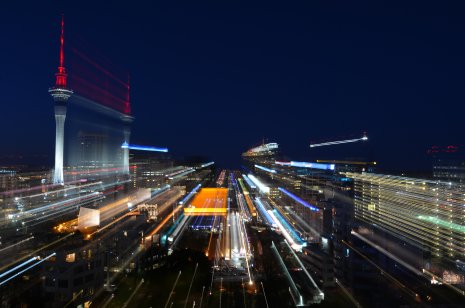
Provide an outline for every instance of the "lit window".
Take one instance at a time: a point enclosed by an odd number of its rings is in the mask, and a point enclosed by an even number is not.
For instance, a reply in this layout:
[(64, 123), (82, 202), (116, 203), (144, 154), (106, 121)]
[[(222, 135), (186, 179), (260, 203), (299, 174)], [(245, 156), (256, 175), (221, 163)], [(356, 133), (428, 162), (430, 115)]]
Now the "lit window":
[(66, 257), (65, 261), (70, 263), (75, 262), (75, 253), (70, 253), (72, 254), (68, 254)]

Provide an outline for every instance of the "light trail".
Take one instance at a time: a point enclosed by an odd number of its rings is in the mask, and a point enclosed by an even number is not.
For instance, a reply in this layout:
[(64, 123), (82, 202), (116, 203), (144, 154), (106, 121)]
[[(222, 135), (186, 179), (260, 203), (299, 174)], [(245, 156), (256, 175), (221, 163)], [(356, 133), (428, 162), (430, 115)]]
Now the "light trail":
[[(291, 296), (294, 301), (294, 303), (297, 303), (295, 298), (301, 298), (300, 292), (299, 291), (295, 283), (286, 266), (280, 254), (279, 253), (277, 248), (273, 240), (272, 242), (271, 249), (274, 254), (276, 258), (279, 262), (281, 269), (284, 273), (291, 287), (294, 294), (291, 293)], [(292, 248), (289, 250), (293, 251)]]
[(441, 278), (433, 273), (432, 273), (425, 269), (422, 270), (425, 275), (429, 276), (431, 280), (435, 280), (441, 283), (459, 294), (463, 296), (465, 296), (465, 291), (458, 288), (451, 284), (446, 282)]
[(259, 188), (260, 192), (267, 194), (271, 193), (270, 192), (270, 187), (269, 187), (264, 184), (253, 175), (251, 174), (248, 175), (248, 176), (251, 181)]
[(287, 241), (288, 240), (284, 240), (284, 241), (293, 255), (295, 259), (299, 264), (299, 265), (304, 272), (307, 276), (311, 282), (314, 288), (319, 292), (319, 296), (321, 296), (322, 301), (324, 298), (324, 294), (318, 286), (306, 268), (303, 264), (300, 259), (291, 247)]
[[(247, 239), (248, 239), (247, 231), (245, 225), (244, 220), (240, 220), (240, 225), (242, 226), (242, 230), (240, 231), (242, 236), (241, 237), (243, 248), (244, 246), (246, 250), (245, 252), (245, 256), (246, 266), (248, 274), (249, 280), (249, 285), (251, 285), (253, 284), (253, 280), (252, 275), (250, 271), (250, 268), (249, 259), (251, 255), (249, 243)], [(243, 235), (242, 233), (243, 231)]]
[(210, 231), (210, 234), (209, 241), (207, 246), (206, 255), (208, 257), (212, 241), (213, 234), (213, 230), (216, 223), (217, 217), (219, 216), (214, 216), (212, 227)]
[(288, 224), (287, 225), (288, 229), (282, 224), (285, 222), (282, 218), (280, 219), (278, 218), (279, 214), (274, 210), (269, 210), (267, 211), (286, 239), (292, 244), (292, 248), (300, 252), (302, 251), (302, 247), (304, 246), (304, 242), (294, 233), (296, 232), (292, 230)]
[(242, 181), (241, 179), (238, 179), (238, 182), (242, 190), (244, 195), (243, 195), (249, 210), (252, 216), (252, 217), (256, 216), (256, 211), (254, 206), (249, 196), (249, 193)]
[[(20, 230), (29, 228), (43, 223), (50, 220), (51, 219), (56, 219), (61, 216), (65, 214), (68, 214), (71, 209), (75, 207), (76, 208), (83, 206), (85, 206), (88, 204), (99, 200), (99, 198), (94, 198), (90, 199), (86, 199), (85, 202), (72, 205), (66, 207), (58, 210), (55, 210), (45, 215), (44, 213), (39, 217), (34, 218), (29, 220), (24, 219), (22, 223), (22, 227), (21, 227), (16, 230)], [(35, 222), (36, 223), (31, 223), (31, 222)]]
[(200, 184), (199, 184), (190, 192), (189, 193), (184, 199), (179, 202), (180, 205), (181, 203), (181, 205), (186, 203), (198, 190), (199, 189), (200, 189), (202, 185)]
[(53, 242), (45, 245), (27, 254), (22, 257), (19, 257), (19, 259), (12, 262), (0, 268), (0, 272), (1, 271), (17, 263), (22, 261), (28, 257), (32, 256), (32, 255), (36, 254), (41, 251), (62, 241), (75, 234), (73, 233), (71, 233), (64, 236)]
[(133, 212), (137, 210), (138, 209), (134, 209), (126, 213), (122, 216), (116, 219), (102, 227), (91, 233), (87, 235), (86, 236), (87, 239), (89, 239), (95, 234), (100, 233), (100, 232), (105, 230), (111, 226), (115, 224), (125, 218), (129, 216), (130, 216), (131, 212)]
[(277, 173), (277, 171), (266, 167), (255, 164), (254, 166), (259, 169), (270, 173), (274, 173), (273, 174)]
[[(125, 197), (109, 204), (105, 206), (100, 209), (101, 220), (102, 222), (106, 220), (112, 216), (111, 214), (117, 214), (123, 210), (123, 209), (122, 209), (116, 213), (112, 211), (114, 208), (121, 207), (121, 205), (126, 203), (130, 200), (129, 197)], [(77, 218), (61, 223), (58, 225), (54, 227), (54, 230), (60, 233), (65, 232), (75, 232), (74, 227), (77, 226), (78, 220)], [(127, 209), (127, 208), (128, 207), (124, 206), (124, 210)]]
[(317, 147), (325, 146), (342, 144), (348, 143), (351, 143), (360, 141), (364, 141), (368, 140), (368, 138), (365, 134), (363, 137), (359, 138), (352, 139), (342, 140), (327, 142), (312, 144), (310, 144), (310, 148)]
[(194, 170), (194, 168), (190, 167), (183, 167), (183, 168), (175, 170), (171, 173), (164, 175), (169, 178), (185, 172), (187, 171)]
[(32, 239), (34, 239), (34, 236), (30, 236), (32, 237), (29, 237), (13, 244), (8, 246), (1, 249), (0, 248), (0, 252), (10, 249), (16, 246), (26, 242)]
[(303, 162), (291, 161), (289, 162), (275, 161), (276, 166), (277, 165), (288, 166), (306, 168), (316, 169), (325, 170), (335, 170), (335, 164), (325, 164), (319, 163)]
[[(168, 191), (163, 194), (163, 199), (161, 199), (157, 201), (158, 205), (158, 214), (162, 214), (164, 212), (169, 208), (172, 208), (175, 204), (178, 199), (182, 196), (182, 192), (177, 187), (172, 189), (172, 190), (168, 192)], [(160, 198), (162, 197), (160, 194)]]
[(385, 277), (394, 283), (398, 286), (405, 292), (413, 298), (416, 299), (417, 297), (417, 293), (416, 293), (411, 290), (405, 285), (388, 273), (374, 262), (357, 249), (350, 244), (344, 240), (340, 241), (347, 246), (359, 255), (364, 259), (370, 264), (379, 270), (381, 275)]
[(127, 144), (126, 142), (121, 145), (121, 148), (126, 148), (132, 150), (150, 151), (157, 152), (168, 152), (168, 149), (166, 148), (154, 147), (147, 146), (135, 145)]
[(431, 216), (423, 216), (422, 215), (418, 216), (418, 220), (419, 219), (430, 222), (437, 225), (460, 232), (465, 233), (465, 226), (454, 223)]
[[(89, 204), (89, 203), (101, 200), (101, 195), (97, 193), (92, 194), (80, 197), (74, 198), (74, 200), (66, 200), (62, 202), (64, 204), (53, 204), (53, 208), (46, 211), (42, 208), (39, 214), (36, 210), (35, 213), (23, 212), (19, 214), (15, 214), (14, 220), (22, 220), (26, 223), (33, 221), (42, 220), (48, 217), (52, 217), (56, 216), (57, 217), (73, 208)], [(17, 217), (18, 215), (23, 216), (27, 217)], [(79, 202), (73, 202), (75, 201), (81, 201)]]
[(315, 160), (319, 163), (328, 163), (339, 164), (358, 165), (375, 165), (378, 163), (375, 161), (370, 161), (372, 162), (366, 161), (355, 161), (337, 160)]
[(185, 216), (181, 222), (180, 224), (180, 228), (177, 228), (171, 237), (173, 238), (172, 244), (171, 245), (171, 249), (174, 249), (182, 236), (187, 226), (190, 222), (192, 218), (192, 216), (189, 217)]
[(153, 198), (162, 193), (170, 189), (171, 189), (171, 185), (167, 184), (165, 186), (155, 189), (151, 191), (151, 198)]
[(0, 273), (0, 278), (1, 278), (21, 268), (34, 261), (38, 259), (38, 257), (32, 257), (32, 258), (24, 262), (9, 270), (1, 274)]
[(268, 225), (274, 228), (278, 228), (276, 224), (270, 215), (267, 208), (265, 208), (265, 205), (261, 202), (260, 198), (256, 197), (255, 200), (255, 201), (258, 206), (257, 208), (263, 219)]
[(15, 197), (15, 200), (19, 200), (32, 198), (50, 195), (52, 194), (56, 194), (62, 192), (68, 192), (71, 190), (79, 190), (85, 187), (88, 187), (102, 184), (101, 180), (100, 182), (94, 183), (92, 183), (82, 184), (78, 186), (66, 187), (58, 190), (48, 191), (38, 194), (23, 196), (21, 196)]
[(277, 209), (273, 209), (272, 211), (274, 215), (280, 222), (292, 238), (293, 240), (297, 245), (306, 246), (306, 244), (297, 233), (294, 227), (288, 221)]
[(173, 175), (167, 175), (168, 179), (172, 180), (177, 179), (184, 176), (194, 172), (197, 171), (193, 168), (186, 168), (185, 171), (181, 172), (177, 172)]
[(72, 202), (76, 201), (80, 201), (88, 197), (98, 196), (101, 193), (97, 192), (95, 192), (82, 196), (69, 199), (68, 199), (54, 203), (44, 206), (15, 214), (11, 215), (14, 217), (11, 217), (17, 219), (21, 216), (34, 214), (38, 212), (42, 212), (46, 210), (54, 207), (58, 207), (63, 205), (65, 206), (69, 206), (73, 204)]
[[(1, 194), (6, 195), (10, 195), (23, 192), (28, 192), (33, 191), (40, 190), (44, 188), (60, 187), (61, 189), (62, 185), (60, 184), (48, 184), (44, 185), (40, 185), (26, 188), (14, 190), (5, 191), (0, 193)], [(81, 179), (79, 180), (67, 182), (65, 184), (69, 185), (70, 184), (85, 182), (88, 181), (85, 179)], [(50, 191), (50, 193), (53, 193), (55, 191)]]
[(363, 308), (360, 304), (355, 298), (347, 289), (336, 277), (335, 280), (335, 281), (337, 285), (341, 288), (345, 295), (349, 298), (356, 308)]
[(175, 214), (176, 213), (184, 207), (182, 205), (178, 205), (171, 213), (172, 214), (167, 215), (157, 226), (154, 230), (153, 230), (146, 236), (146, 240), (150, 240), (154, 234), (155, 235)]
[(249, 179), (247, 175), (242, 174), (242, 176), (247, 184), (248, 184), (251, 189), (255, 189), (257, 188), (255, 184)]
[[(288, 208), (287, 210), (290, 215), (296, 220), (298, 224), (302, 227), (302, 226), (307, 229), (309, 233), (312, 233), (317, 236), (320, 236), (320, 232), (319, 232), (314, 228), (311, 226), (306, 222), (296, 213), (292, 209)], [(277, 204), (276, 207), (278, 207)]]
[[(77, 171), (71, 171), (65, 172), (65, 174), (74, 175), (84, 175), (95, 174), (100, 175), (98, 174), (105, 175), (112, 174), (116, 174), (119, 172), (123, 171), (123, 167), (116, 167), (112, 168), (108, 168), (92, 169), (82, 168), (81, 170)], [(64, 183), (67, 184), (69, 183)]]
[(246, 204), (248, 204), (247, 203), (243, 195), (237, 189), (236, 194), (236, 200), (238, 200), (238, 202), (240, 213), (243, 219), (247, 219), (245, 220), (250, 221), (252, 220), (252, 215)]
[(422, 272), (412, 266), (404, 261), (397, 257), (393, 254), (386, 250), (370, 240), (358, 233), (352, 230), (350, 233), (366, 243), (370, 245), (385, 255), (386, 255), (412, 272), (417, 275), (422, 275)]
[(232, 257), (237, 260), (240, 256), (240, 252), (242, 248), (240, 242), (239, 237), (239, 233), (238, 229), (236, 216), (235, 212), (233, 212), (229, 215), (230, 219), (231, 239), (232, 239), (231, 243)]
[(169, 237), (170, 237), (179, 225), (180, 223), (184, 218), (185, 217), (184, 214), (180, 214), (167, 231), (165, 232), (164, 233), (161, 239), (161, 243), (162, 245), (166, 245), (166, 241), (167, 242)]
[(282, 192), (289, 197), (298, 203), (308, 208), (312, 211), (318, 212), (319, 210), (318, 208), (312, 205), (305, 201), (293, 194), (283, 188), (279, 187), (278, 186), (278, 190)]
[[(137, 192), (125, 197), (117, 200), (109, 204), (104, 206), (99, 209), (100, 213), (100, 221), (103, 222), (127, 210), (128, 210), (128, 203), (133, 201), (134, 206), (138, 204), (147, 200), (153, 197), (145, 196), (146, 195), (139, 196)], [(53, 228), (54, 230), (61, 233), (64, 232), (74, 232), (78, 222), (77, 218), (61, 223)], [(158, 189), (154, 194), (154, 199), (160, 196), (164, 193), (169, 191), (170, 187), (169, 185)], [(137, 208), (132, 209), (128, 214), (138, 209)]]
[(38, 265), (42, 263), (52, 257), (56, 255), (55, 251), (54, 253), (53, 253), (37, 262), (23, 270), (22, 270), (14, 275), (5, 280), (1, 282), (0, 281), (0, 286), (11, 280), (21, 274)]
[(213, 160), (212, 162), (204, 163), (200, 165), (200, 168), (204, 168), (214, 164), (215, 163)]

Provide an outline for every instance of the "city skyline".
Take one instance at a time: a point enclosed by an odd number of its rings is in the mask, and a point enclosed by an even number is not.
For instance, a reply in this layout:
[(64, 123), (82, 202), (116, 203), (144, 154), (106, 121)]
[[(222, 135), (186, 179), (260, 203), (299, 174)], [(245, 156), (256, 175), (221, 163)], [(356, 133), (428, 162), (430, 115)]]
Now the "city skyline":
[[(428, 168), (426, 150), (433, 145), (461, 144), (459, 112), (451, 112), (465, 97), (460, 89), (465, 77), (465, 63), (461, 56), (465, 46), (458, 38), (465, 30), (460, 7), (455, 10), (452, 4), (435, 4), (422, 2), (422, 6), (412, 4), (402, 7), (371, 4), (367, 6), (347, 5), (335, 10), (323, 4), (308, 4), (295, 7), (255, 6), (245, 9), (232, 5), (167, 6), (146, 4), (146, 9), (128, 7), (117, 3), (109, 9), (94, 3), (93, 10), (61, 4), (51, 10), (39, 7), (41, 19), (15, 7), (5, 19), (4, 36), (10, 42), (3, 51), (4, 64), (6, 101), (12, 102), (4, 108), (2, 130), (14, 125), (13, 120), (25, 107), (31, 110), (24, 120), (35, 127), (36, 138), (30, 138), (30, 129), (22, 125), (3, 141), (9, 150), (19, 153), (32, 150), (13, 145), (16, 140), (33, 143), (34, 153), (53, 155), (50, 149), (54, 141), (47, 137), (53, 128), (49, 121), (51, 104), (44, 90), (52, 85), (52, 74), (57, 65), (57, 25), (62, 12), (67, 18), (67, 42), (72, 46), (82, 38), (112, 61), (131, 73), (133, 112), (137, 119), (133, 125), (132, 138), (139, 143), (163, 145), (173, 149), (173, 154), (185, 156), (191, 153), (208, 156), (224, 165), (229, 161), (237, 161), (238, 149), (246, 150), (264, 139), (279, 143), (295, 156), (318, 158), (318, 153), (307, 148), (311, 140), (328, 139), (367, 132), (371, 138), (369, 151), (386, 167), (424, 169)], [(179, 117), (174, 129), (165, 114), (175, 114)], [(13, 95), (25, 84), (31, 89), (19, 96)], [(31, 50), (23, 44), (34, 44), (34, 53), (31, 58)], [(232, 123), (215, 129), (222, 121)], [(451, 109), (436, 107), (448, 103)], [(405, 156), (414, 158), (412, 162), (406, 162)], [(272, 121), (279, 118), (280, 125)]]
[(0, 51), (4, 105), (0, 125), (4, 136), (0, 153), (0, 301), (4, 307), (250, 307), (462, 307), (465, 300), (465, 146), (462, 128), (465, 70), (465, 4), (425, 2), (331, 3), (315, 1), (295, 4), (185, 3), (120, 2), (98, 3), (82, 1), (78, 3), (5, 4), (2, 33), (6, 45)]

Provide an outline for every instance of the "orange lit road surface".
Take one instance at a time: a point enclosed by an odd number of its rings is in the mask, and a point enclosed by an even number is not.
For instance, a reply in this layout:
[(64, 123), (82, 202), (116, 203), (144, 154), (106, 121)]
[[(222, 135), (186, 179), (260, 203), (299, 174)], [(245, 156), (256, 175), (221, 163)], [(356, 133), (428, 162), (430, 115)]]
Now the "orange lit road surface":
[(190, 207), (184, 208), (184, 214), (187, 216), (208, 216), (227, 215), (227, 200), (228, 188), (202, 188), (200, 192), (196, 196), (191, 203)]
[[(193, 200), (190, 206), (184, 209), (184, 214), (187, 216), (214, 216), (213, 226), (216, 224), (217, 220), (222, 216), (227, 216), (227, 202), (228, 188), (202, 188)], [(212, 229), (210, 235), (208, 246), (206, 252), (207, 257), (209, 254), (213, 236), (213, 228)]]

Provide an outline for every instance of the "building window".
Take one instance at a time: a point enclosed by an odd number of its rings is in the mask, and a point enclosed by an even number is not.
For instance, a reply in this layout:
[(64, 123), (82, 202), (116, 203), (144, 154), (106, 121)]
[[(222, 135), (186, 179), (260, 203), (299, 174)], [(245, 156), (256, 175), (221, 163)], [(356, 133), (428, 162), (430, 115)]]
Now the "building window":
[(66, 255), (65, 261), (69, 263), (75, 262), (75, 253), (71, 253), (71, 254)]

